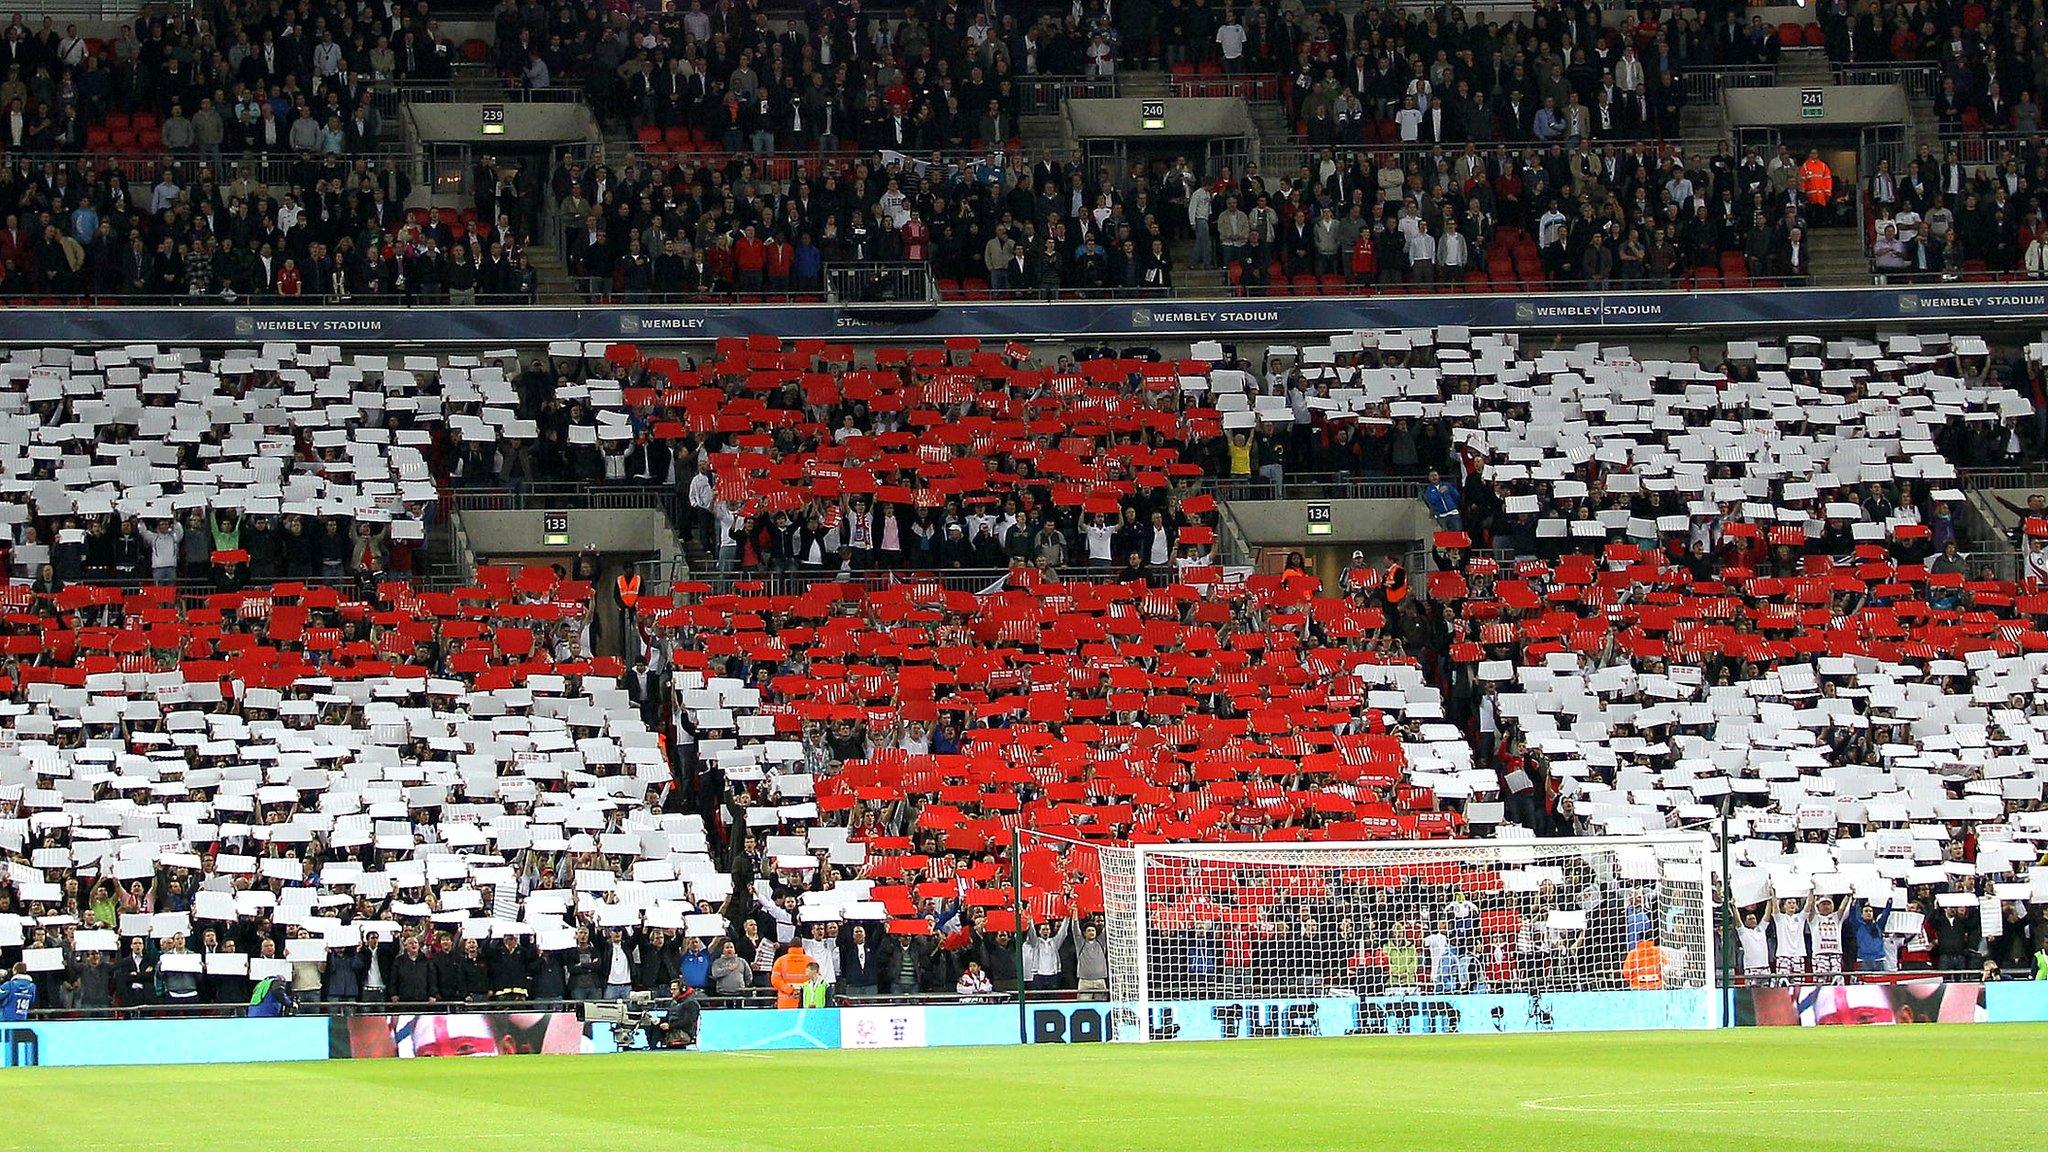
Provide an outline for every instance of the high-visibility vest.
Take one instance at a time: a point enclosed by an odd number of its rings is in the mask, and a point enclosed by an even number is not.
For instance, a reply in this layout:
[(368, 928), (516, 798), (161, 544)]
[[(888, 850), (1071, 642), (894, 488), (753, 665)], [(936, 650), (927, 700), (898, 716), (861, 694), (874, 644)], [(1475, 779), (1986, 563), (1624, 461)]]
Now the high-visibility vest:
[(1817, 158), (1804, 163), (1800, 168), (1801, 190), (1810, 202), (1817, 203), (1825, 202), (1831, 194), (1833, 181), (1831, 171), (1825, 163)]
[(636, 574), (628, 575), (622, 574), (617, 579), (617, 589), (620, 602), (627, 610), (636, 607), (641, 581), (640, 577)]

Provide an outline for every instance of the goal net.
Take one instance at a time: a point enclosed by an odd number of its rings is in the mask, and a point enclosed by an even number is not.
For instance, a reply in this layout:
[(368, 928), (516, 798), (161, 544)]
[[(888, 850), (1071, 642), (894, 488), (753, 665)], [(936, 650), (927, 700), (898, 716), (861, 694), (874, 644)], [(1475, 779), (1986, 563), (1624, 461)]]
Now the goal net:
[(1136, 1041), (1254, 1036), (1604, 1028), (1710, 1027), (1714, 1024), (1710, 837), (1670, 834), (1629, 838), (1309, 844), (1140, 845), (1096, 848), (1109, 961), (1113, 1038)]

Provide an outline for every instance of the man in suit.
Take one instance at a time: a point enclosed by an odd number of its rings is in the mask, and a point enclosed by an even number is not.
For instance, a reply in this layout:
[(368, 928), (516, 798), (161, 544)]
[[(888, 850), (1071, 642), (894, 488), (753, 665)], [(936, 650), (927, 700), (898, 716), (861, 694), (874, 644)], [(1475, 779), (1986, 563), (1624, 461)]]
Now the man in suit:
[(1791, 284), (1803, 284), (1810, 273), (1810, 257), (1809, 246), (1805, 243), (1804, 228), (1794, 226), (1789, 229), (1780, 256), (1780, 271)]
[(650, 729), (659, 730), (661, 705), (666, 691), (666, 674), (649, 667), (644, 651), (635, 661), (632, 667), (622, 675), (623, 686), (627, 691), (629, 700), (639, 708), (643, 721)]
[(839, 959), (838, 969), (840, 992), (854, 996), (871, 996), (878, 994), (882, 971), (882, 959), (881, 950), (870, 937), (868, 929), (862, 924), (843, 925), (838, 943)]

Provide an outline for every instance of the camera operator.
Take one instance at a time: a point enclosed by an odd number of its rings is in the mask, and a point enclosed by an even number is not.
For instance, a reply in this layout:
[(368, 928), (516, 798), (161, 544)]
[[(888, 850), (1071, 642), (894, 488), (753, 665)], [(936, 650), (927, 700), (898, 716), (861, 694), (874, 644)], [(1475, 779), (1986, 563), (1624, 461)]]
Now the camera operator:
[(695, 1046), (702, 1007), (696, 989), (679, 980), (670, 982), (667, 1003), (656, 1005), (643, 1026), (645, 1038), (649, 1049), (669, 1049)]

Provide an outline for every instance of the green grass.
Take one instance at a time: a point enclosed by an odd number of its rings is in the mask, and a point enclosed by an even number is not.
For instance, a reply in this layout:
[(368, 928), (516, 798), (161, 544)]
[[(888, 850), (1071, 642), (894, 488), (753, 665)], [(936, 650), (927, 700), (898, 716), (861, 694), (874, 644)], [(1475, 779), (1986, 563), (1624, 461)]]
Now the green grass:
[(1987, 1025), (1662, 1034), (1413, 1037), (901, 1051), (521, 1057), (484, 1060), (325, 1062), (185, 1068), (25, 1069), (0, 1073), (0, 1148), (88, 1152), (334, 1152), (591, 1149), (1002, 1152), (1390, 1149), (1537, 1152), (1828, 1149), (1894, 1152), (2037, 1148), (2048, 1117), (2048, 1026)]

